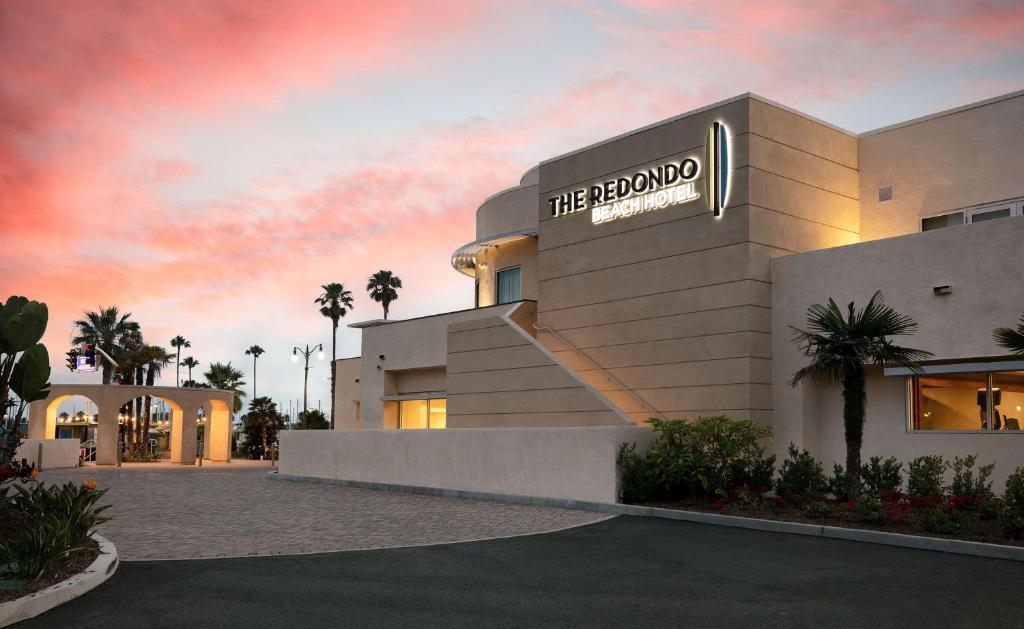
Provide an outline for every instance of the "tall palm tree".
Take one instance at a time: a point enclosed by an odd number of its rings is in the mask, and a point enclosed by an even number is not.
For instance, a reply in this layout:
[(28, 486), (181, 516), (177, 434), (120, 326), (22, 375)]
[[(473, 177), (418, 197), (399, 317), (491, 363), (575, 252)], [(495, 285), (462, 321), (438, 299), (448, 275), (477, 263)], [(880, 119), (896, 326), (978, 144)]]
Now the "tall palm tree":
[(180, 362), (188, 369), (188, 380), (192, 382), (192, 369), (201, 363), (190, 356)]
[(1017, 325), (1016, 329), (1001, 327), (994, 330), (993, 337), (996, 343), (1000, 346), (1011, 351), (1012, 353), (1024, 355), (1024, 314), (1022, 314)]
[(265, 353), (264, 349), (258, 345), (251, 345), (245, 352), (245, 354), (253, 356), (253, 402), (255, 402), (256, 396), (256, 363), (258, 357)]
[[(146, 368), (146, 386), (154, 386), (156, 377), (160, 374), (163, 367), (173, 360), (174, 356), (166, 351), (163, 347), (144, 345), (140, 352)], [(138, 444), (140, 448), (145, 444), (148, 437), (151, 420), (152, 397), (147, 395), (145, 399), (145, 406), (143, 416), (143, 424), (138, 436)]]
[(241, 399), (247, 396), (242, 388), (246, 384), (242, 378), (244, 374), (232, 366), (230, 362), (226, 363), (215, 362), (210, 365), (204, 376), (211, 386), (218, 389), (231, 391), (234, 393), (233, 404), (233, 412), (236, 413), (242, 409), (243, 405)]
[(332, 321), (331, 397), (331, 415), (330, 428), (334, 430), (335, 419), (336, 345), (336, 338), (340, 319), (353, 308), (353, 297), (350, 291), (346, 290), (341, 283), (330, 283), (322, 286), (323, 292), (314, 302), (321, 306), (320, 313)]
[[(134, 342), (141, 343), (141, 330), (138, 323), (131, 320), (131, 313), (121, 314), (116, 306), (100, 307), (98, 311), (85, 312), (83, 319), (77, 320), (73, 323), (77, 333), (72, 340), (72, 344), (90, 343), (112, 356), (118, 353), (128, 344)], [(100, 358), (102, 362), (102, 384), (110, 384), (113, 372), (111, 367), (107, 361)]]
[(175, 361), (176, 365), (176, 386), (180, 386), (180, 370), (181, 348), (191, 348), (191, 343), (181, 335), (178, 335), (171, 339), (170, 344), (173, 348), (177, 348)]
[(859, 498), (861, 462), (861, 449), (865, 416), (866, 394), (865, 366), (870, 365), (895, 365), (919, 371), (918, 361), (931, 356), (930, 352), (894, 345), (888, 336), (913, 334), (917, 329), (917, 322), (884, 304), (882, 294), (878, 290), (863, 309), (857, 310), (851, 301), (845, 314), (830, 297), (826, 305), (816, 304), (807, 309), (807, 330), (792, 327), (794, 334), (793, 340), (800, 345), (805, 355), (811, 358), (811, 363), (793, 374), (790, 384), (794, 385), (809, 378), (827, 385), (839, 383), (843, 390), (843, 415), (847, 453), (846, 462), (849, 495), (854, 499)]
[(386, 320), (388, 316), (389, 308), (390, 303), (398, 298), (398, 294), (396, 289), (402, 288), (402, 283), (401, 279), (388, 270), (380, 270), (372, 275), (368, 280), (366, 288), (371, 298), (375, 301), (382, 304), (384, 313), (384, 319)]

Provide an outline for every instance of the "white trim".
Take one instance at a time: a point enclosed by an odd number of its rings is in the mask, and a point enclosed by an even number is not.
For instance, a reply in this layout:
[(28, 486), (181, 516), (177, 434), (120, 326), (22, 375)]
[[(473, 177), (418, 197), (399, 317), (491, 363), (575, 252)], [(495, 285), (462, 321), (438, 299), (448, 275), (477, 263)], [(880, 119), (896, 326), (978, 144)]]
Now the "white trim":
[(1017, 371), (1024, 370), (1024, 360), (1007, 360), (1003, 361), (982, 361), (955, 363), (921, 365), (918, 372), (902, 367), (887, 367), (883, 369), (884, 376), (903, 376), (926, 375), (955, 373)]

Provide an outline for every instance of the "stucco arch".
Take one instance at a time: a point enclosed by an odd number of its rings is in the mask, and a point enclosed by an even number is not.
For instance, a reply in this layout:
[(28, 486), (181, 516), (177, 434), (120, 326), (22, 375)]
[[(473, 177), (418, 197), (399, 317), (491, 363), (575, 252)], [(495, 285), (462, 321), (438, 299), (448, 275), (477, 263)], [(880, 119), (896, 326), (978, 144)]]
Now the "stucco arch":
[[(31, 403), (29, 413), (29, 439), (54, 439), (56, 420), (56, 410), (62, 400), (75, 395), (80, 395), (89, 399), (96, 405), (98, 414), (96, 437), (96, 464), (115, 464), (117, 460), (117, 427), (119, 410), (125, 404), (143, 395), (162, 399), (172, 410), (171, 439), (171, 463), (194, 465), (196, 458), (196, 419), (201, 408), (206, 409), (209, 448), (204, 447), (204, 457), (216, 461), (230, 462), (231, 444), (231, 409), (233, 402), (233, 393), (227, 390), (154, 386), (116, 385), (76, 385), (56, 384), (51, 386), (48, 398)], [(50, 430), (51, 412), (54, 431)]]

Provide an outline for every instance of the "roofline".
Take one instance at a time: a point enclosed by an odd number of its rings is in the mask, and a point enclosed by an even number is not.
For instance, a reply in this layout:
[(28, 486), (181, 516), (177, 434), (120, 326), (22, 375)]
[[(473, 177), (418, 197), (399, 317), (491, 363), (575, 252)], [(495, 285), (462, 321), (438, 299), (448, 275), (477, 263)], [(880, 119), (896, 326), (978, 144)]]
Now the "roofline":
[(748, 92), (694, 109), (623, 133), (559, 155), (540, 162), (540, 166), (585, 152), (593, 149), (652, 129), (666, 124), (747, 99), (759, 101), (821, 124), (834, 130), (856, 138), (857, 134), (841, 127), (761, 96), (752, 92)]
[[(407, 319), (387, 320), (386, 324), (380, 325), (392, 325), (414, 321), (431, 318), (475, 311), (481, 311), (493, 308), (506, 307), (512, 306), (524, 302), (535, 302), (535, 300), (527, 299), (522, 299), (516, 302), (511, 302), (503, 304), (493, 304), (489, 306), (485, 306), (470, 308), (459, 310), (420, 316)], [(355, 327), (360, 325), (357, 323), (355, 324), (350, 324), (346, 327)], [(370, 320), (373, 321), (385, 321), (383, 320)], [(376, 325), (371, 327), (381, 327)]]
[(986, 106), (998, 102), (1024, 96), (1024, 89), (1012, 92), (952, 108), (883, 127), (861, 133), (858, 137), (863, 137), (878, 134), (913, 125), (976, 108)]

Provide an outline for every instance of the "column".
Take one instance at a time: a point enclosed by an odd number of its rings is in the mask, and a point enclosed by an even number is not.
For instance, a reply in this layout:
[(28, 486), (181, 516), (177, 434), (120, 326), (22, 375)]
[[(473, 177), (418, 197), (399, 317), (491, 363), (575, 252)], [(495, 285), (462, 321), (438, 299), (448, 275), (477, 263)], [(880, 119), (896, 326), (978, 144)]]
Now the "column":
[(172, 409), (170, 444), (171, 448), (171, 464), (194, 465), (196, 460), (197, 420), (199, 408), (197, 405), (183, 405), (182, 410)]
[(113, 465), (117, 464), (118, 444), (118, 420), (119, 406), (115, 404), (106, 404), (97, 408), (98, 416), (95, 440), (96, 444), (96, 455), (95, 459), (97, 465)]

